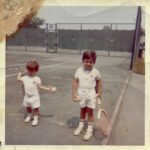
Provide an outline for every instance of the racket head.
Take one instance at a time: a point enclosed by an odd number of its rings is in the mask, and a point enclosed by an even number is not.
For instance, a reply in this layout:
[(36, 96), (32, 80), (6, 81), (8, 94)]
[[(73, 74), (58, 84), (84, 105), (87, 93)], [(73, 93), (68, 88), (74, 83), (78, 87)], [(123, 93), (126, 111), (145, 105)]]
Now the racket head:
[(97, 116), (96, 124), (95, 124), (97, 129), (102, 131), (102, 132), (106, 137), (107, 135), (107, 130), (109, 126), (109, 122), (108, 117), (104, 109), (99, 109)]

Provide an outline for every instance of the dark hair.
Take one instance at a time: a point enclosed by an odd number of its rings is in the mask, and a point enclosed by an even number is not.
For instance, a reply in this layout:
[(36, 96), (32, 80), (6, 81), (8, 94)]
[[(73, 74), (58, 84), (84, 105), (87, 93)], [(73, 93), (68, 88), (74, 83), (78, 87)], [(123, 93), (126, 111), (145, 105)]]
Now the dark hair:
[(86, 59), (92, 59), (94, 63), (96, 62), (96, 58), (97, 56), (95, 51), (84, 51), (82, 58), (82, 62), (83, 61)]
[(35, 70), (37, 73), (39, 69), (39, 65), (34, 59), (33, 61), (29, 61), (26, 65), (27, 70)]

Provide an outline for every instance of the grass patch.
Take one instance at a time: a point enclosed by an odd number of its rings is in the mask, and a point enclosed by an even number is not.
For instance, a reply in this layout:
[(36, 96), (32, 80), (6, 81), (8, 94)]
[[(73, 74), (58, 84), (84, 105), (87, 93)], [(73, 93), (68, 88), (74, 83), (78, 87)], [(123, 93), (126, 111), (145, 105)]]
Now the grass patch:
[(134, 63), (133, 64), (133, 72), (136, 72), (134, 73), (145, 75), (145, 63), (144, 58), (136, 58)]

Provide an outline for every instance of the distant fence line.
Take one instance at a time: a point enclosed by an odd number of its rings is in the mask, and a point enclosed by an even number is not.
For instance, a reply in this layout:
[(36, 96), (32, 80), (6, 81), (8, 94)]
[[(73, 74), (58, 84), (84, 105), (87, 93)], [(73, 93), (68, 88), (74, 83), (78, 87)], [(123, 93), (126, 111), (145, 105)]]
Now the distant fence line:
[(45, 47), (45, 49), (48, 53), (51, 49), (55, 52), (62, 49), (76, 50), (80, 52), (85, 49), (94, 50), (105, 51), (109, 51), (130, 52), (132, 47), (134, 31), (135, 31), (135, 24), (121, 23), (116, 24), (118, 23), (113, 24), (113, 23), (108, 24), (104, 23), (83, 23), (85, 24), (78, 23), (74, 24), (74, 23), (59, 23), (55, 24), (44, 24), (45, 28), (22, 28), (14, 37), (8, 38), (7, 39), (7, 46), (25, 46), (25, 50), (28, 50), (28, 47), (32, 46), (33, 47)]

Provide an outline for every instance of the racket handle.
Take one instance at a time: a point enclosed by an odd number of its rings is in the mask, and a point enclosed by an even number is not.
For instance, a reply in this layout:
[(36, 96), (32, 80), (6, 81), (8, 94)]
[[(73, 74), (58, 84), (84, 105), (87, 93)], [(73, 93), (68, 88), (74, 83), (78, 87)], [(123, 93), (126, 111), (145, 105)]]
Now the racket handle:
[(101, 103), (101, 101), (99, 97), (97, 100), (98, 105), (102, 104)]
[(98, 119), (100, 119), (100, 115), (101, 111), (99, 109), (97, 116)]

